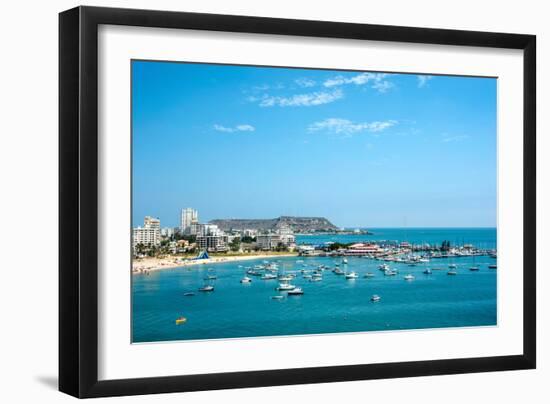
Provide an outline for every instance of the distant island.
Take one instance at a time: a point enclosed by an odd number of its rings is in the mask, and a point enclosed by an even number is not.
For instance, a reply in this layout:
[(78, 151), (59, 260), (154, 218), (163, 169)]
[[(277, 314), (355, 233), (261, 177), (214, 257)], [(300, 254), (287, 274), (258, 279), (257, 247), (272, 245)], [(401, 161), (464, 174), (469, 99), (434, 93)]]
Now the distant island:
[[(253, 230), (264, 232), (276, 231), (284, 228), (288, 228), (294, 233), (298, 234), (329, 233), (347, 233), (351, 231), (339, 228), (327, 219), (323, 217), (309, 217), (281, 216), (280, 217), (271, 219), (214, 219), (208, 223), (217, 225), (222, 230), (228, 232), (236, 231)], [(364, 231), (364, 235), (369, 232)]]

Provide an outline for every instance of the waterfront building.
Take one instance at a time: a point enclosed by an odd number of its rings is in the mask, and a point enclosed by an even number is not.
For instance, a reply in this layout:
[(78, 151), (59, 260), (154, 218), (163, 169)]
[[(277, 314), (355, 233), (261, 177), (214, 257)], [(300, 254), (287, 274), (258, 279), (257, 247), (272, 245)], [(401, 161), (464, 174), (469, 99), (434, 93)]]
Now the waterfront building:
[(215, 251), (227, 251), (226, 241), (228, 237), (220, 235), (199, 235), (196, 239), (197, 246), (200, 250)]
[(144, 220), (144, 226), (140, 227), (134, 228), (132, 232), (132, 245), (135, 251), (136, 246), (139, 244), (143, 245), (147, 247), (152, 247), (160, 245), (160, 220), (157, 218), (153, 218), (147, 215)]
[(273, 233), (270, 233), (266, 234), (258, 234), (256, 237), (256, 243), (259, 248), (263, 250), (271, 250), (276, 248), (281, 242), (281, 236), (278, 234)]
[(358, 255), (360, 256), (365, 255), (378, 254), (384, 251), (378, 244), (364, 243), (357, 243), (350, 246), (345, 252), (346, 255)]
[(181, 230), (183, 234), (190, 234), (192, 224), (194, 224), (198, 223), (198, 211), (192, 208), (185, 208), (181, 210)]
[(171, 238), (175, 233), (175, 229), (171, 227), (166, 227), (161, 229), (161, 235), (162, 237)]

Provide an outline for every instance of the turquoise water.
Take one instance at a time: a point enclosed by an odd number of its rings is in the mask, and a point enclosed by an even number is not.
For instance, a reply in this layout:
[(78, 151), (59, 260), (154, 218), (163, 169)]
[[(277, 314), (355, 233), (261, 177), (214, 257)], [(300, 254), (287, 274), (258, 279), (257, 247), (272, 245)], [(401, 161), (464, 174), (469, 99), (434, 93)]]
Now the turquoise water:
[[(303, 287), (305, 293), (301, 296), (288, 296), (281, 300), (272, 300), (272, 296), (280, 294), (275, 290), (278, 280), (262, 280), (254, 276), (252, 284), (239, 284), (246, 266), (260, 264), (262, 260), (204, 265), (153, 272), (149, 275), (133, 275), (133, 321), (132, 342), (145, 342), (326, 333), (495, 325), (497, 317), (497, 270), (488, 268), (495, 260), (489, 257), (475, 257), (475, 264), (481, 266), (478, 272), (468, 271), (474, 258), (434, 259), (429, 263), (411, 267), (404, 264), (389, 263), (391, 267), (401, 270), (398, 276), (388, 277), (376, 268), (381, 262), (358, 257), (348, 257), (347, 271), (357, 271), (361, 278), (350, 280), (326, 270), (321, 282), (310, 282), (299, 274), (292, 284)], [(436, 242), (465, 238), (465, 242), (496, 244), (496, 233), (494, 229), (462, 229), (441, 231), (430, 229), (408, 229), (408, 239), (429, 242), (429, 236)], [(342, 258), (320, 257), (301, 258), (287, 257), (269, 260), (278, 262), (280, 269), (287, 271), (315, 268), (322, 264), (333, 268)], [(211, 281), (216, 291), (209, 293), (196, 292), (205, 282), (203, 278), (209, 274), (216, 274), (217, 280)], [(447, 276), (448, 263), (458, 264), (458, 276)], [(174, 319), (184, 315), (188, 320), (185, 324), (177, 326)], [(427, 267), (441, 267), (430, 275), (421, 273)], [(370, 301), (372, 294), (378, 294), (382, 301), (375, 303)], [(409, 273), (416, 277), (412, 282), (402, 278)], [(362, 278), (366, 272), (374, 272), (375, 278)], [(188, 291), (195, 291), (195, 296), (183, 296)], [(314, 243), (324, 240), (316, 235)], [(324, 236), (326, 242), (332, 236)], [(314, 236), (305, 236), (310, 241)], [(304, 263), (296, 263), (300, 258)]]
[(330, 235), (296, 235), (296, 242), (299, 244), (321, 244), (328, 241), (347, 243), (366, 241), (406, 241), (416, 244), (439, 244), (444, 240), (448, 240), (454, 245), (472, 244), (480, 248), (489, 249), (496, 249), (496, 228), (387, 228), (367, 228), (373, 235), (356, 235), (352, 234), (340, 235), (336, 234)]

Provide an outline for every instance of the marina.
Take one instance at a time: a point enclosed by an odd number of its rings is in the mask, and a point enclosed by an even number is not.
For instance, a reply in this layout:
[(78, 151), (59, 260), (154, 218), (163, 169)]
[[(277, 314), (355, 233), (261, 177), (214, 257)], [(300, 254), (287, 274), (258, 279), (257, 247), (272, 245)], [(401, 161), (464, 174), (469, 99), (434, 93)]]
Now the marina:
[[(361, 256), (348, 256), (344, 260), (339, 256), (290, 257), (250, 260), (244, 266), (237, 262), (221, 262), (212, 267), (202, 266), (161, 270), (133, 276), (133, 342), (165, 341), (331, 333), (496, 325), (496, 287), (497, 275), (495, 253), (475, 256), (475, 272), (472, 256), (458, 256), (439, 258), (420, 257), (413, 267), (408, 260), (382, 262), (378, 259)], [(176, 327), (173, 321), (183, 317), (187, 319)]]

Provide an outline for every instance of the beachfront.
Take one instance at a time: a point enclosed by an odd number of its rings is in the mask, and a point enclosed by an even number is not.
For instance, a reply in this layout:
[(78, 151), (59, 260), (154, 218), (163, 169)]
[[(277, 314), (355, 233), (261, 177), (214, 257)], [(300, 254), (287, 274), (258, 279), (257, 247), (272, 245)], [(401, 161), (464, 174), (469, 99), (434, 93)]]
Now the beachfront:
[(297, 253), (265, 253), (261, 254), (237, 255), (218, 256), (210, 257), (203, 259), (170, 256), (162, 257), (158, 257), (134, 258), (132, 264), (132, 273), (136, 274), (164, 269), (169, 269), (199, 265), (204, 265), (242, 261), (273, 258), (297, 256)]

